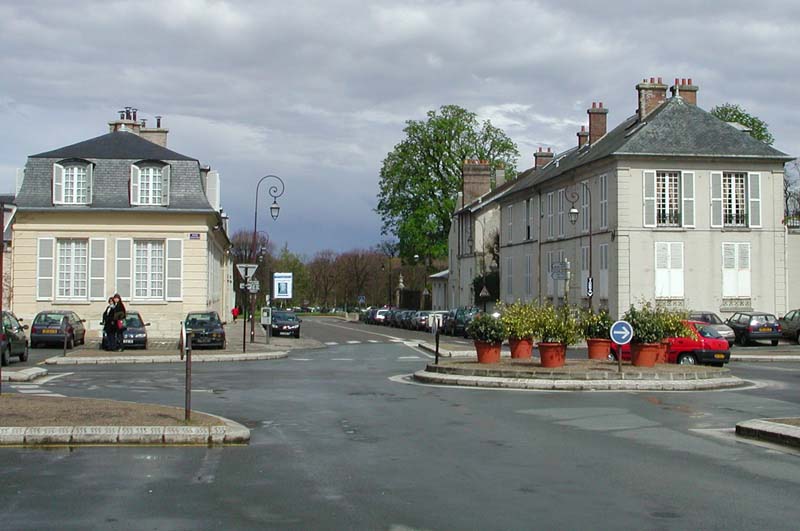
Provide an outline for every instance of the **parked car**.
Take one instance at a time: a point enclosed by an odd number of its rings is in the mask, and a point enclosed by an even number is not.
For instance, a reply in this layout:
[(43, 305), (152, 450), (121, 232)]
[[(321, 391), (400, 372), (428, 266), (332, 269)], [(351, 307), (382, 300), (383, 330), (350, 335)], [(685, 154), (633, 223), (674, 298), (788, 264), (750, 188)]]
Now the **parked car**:
[(716, 313), (709, 311), (699, 311), (690, 313), (689, 318), (691, 320), (706, 323), (714, 329), (724, 338), (728, 341), (729, 346), (733, 345), (735, 338), (735, 334), (732, 328), (723, 322), (721, 318)]
[(447, 335), (454, 335), (453, 329), (455, 324), (457, 309), (451, 309), (443, 316), (442, 327), (442, 334)]
[(224, 349), (226, 345), (226, 334), (224, 328), (225, 323), (214, 310), (209, 312), (192, 312), (188, 313), (185, 320), (186, 332), (192, 334), (192, 347), (214, 347), (220, 349)]
[(458, 308), (455, 312), (448, 315), (448, 319), (446, 324), (447, 328), (447, 333), (454, 336), (463, 335), (466, 337), (466, 326), (479, 311), (479, 309), (474, 307), (470, 308)]
[(386, 309), (381, 309), (376, 311), (373, 321), (376, 324), (385, 324), (385, 321), (390, 310)]
[(433, 326), (433, 322), (436, 321), (439, 329), (441, 333), (444, 320), (449, 312), (446, 311), (433, 311), (429, 313), (428, 319), (425, 330), (431, 331)]
[(431, 312), (425, 311), (416, 311), (413, 317), (413, 322), (412, 329), (417, 330), (424, 331), (428, 329), (428, 317)]
[(13, 313), (3, 310), (2, 314), (3, 332), (0, 336), (0, 365), (7, 366), (10, 361), (10, 357), (15, 356), (22, 362), (27, 361), (29, 354), (28, 341), (25, 332), (29, 325), (22, 325), (17, 317)]
[(86, 329), (84, 325), (85, 321), (74, 312), (67, 310), (49, 310), (40, 312), (35, 317), (30, 328), (30, 343), (34, 348), (39, 345), (63, 345), (65, 341), (68, 349), (72, 349), (77, 344), (85, 344)]
[(783, 337), (789, 339), (795, 340), (800, 345), (800, 309), (796, 310), (792, 310), (778, 320), (781, 327)]
[(302, 321), (292, 312), (277, 310), (279, 311), (273, 311), (272, 318), (272, 323), (269, 332), (271, 336), (289, 335), (299, 339), (300, 335), (300, 326)]
[(401, 328), (408, 329), (413, 329), (415, 325), (414, 320), (414, 315), (417, 313), (413, 310), (406, 310), (403, 314), (401, 320)]
[(126, 348), (138, 348), (147, 349), (147, 332), (146, 327), (150, 326), (150, 323), (145, 323), (138, 311), (127, 310), (122, 335), (123, 346)]
[(737, 344), (744, 346), (752, 341), (763, 340), (771, 341), (772, 346), (777, 346), (782, 335), (782, 328), (777, 319), (773, 314), (762, 312), (736, 312), (726, 322), (734, 331)]
[[(721, 336), (711, 324), (690, 320), (683, 323), (693, 332), (695, 337), (683, 338), (685, 337), (668, 338), (669, 345), (667, 353), (667, 362), (672, 363), (692, 365), (699, 364), (706, 364), (720, 366), (730, 361), (730, 350), (726, 339)], [(621, 353), (623, 360), (630, 360), (630, 343), (619, 347), (612, 342), (612, 352), (610, 356), (613, 360)]]

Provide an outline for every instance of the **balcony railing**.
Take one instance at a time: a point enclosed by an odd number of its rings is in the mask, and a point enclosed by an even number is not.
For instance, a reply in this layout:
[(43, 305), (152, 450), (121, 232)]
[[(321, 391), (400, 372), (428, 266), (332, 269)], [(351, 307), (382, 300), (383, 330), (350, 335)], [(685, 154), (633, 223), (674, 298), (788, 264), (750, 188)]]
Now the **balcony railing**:
[(657, 219), (657, 226), (681, 226), (681, 219), (680, 212), (676, 210), (669, 211), (659, 210), (656, 215)]
[(735, 213), (724, 213), (723, 217), (724, 225), (731, 227), (744, 227), (748, 226), (748, 218), (746, 213), (742, 212)]

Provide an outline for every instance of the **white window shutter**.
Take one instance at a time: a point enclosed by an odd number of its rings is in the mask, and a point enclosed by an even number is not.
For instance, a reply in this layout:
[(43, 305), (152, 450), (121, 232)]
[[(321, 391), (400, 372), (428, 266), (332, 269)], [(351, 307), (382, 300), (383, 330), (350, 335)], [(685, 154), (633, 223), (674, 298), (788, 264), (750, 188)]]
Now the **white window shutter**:
[[(182, 300), (182, 264), (183, 242), (181, 239), (166, 239), (166, 279), (167, 283), (166, 294), (166, 300), (171, 301), (177, 301)], [(208, 267), (214, 267), (210, 263)]]
[(132, 239), (126, 238), (118, 238), (116, 241), (116, 274), (115, 291), (125, 300), (130, 300), (132, 291), (131, 286), (133, 273), (132, 268), (133, 264), (132, 257)]
[(684, 284), (683, 271), (684, 267), (683, 246), (683, 242), (674, 242), (670, 244), (670, 297), (684, 297)]
[(695, 191), (694, 172), (682, 172), (682, 194), (683, 206), (682, 221), (683, 226), (691, 228), (695, 227)]
[(139, 191), (140, 187), (141, 169), (135, 165), (131, 165), (130, 188), (129, 192), (130, 196), (130, 205), (140, 205), (140, 195)]
[(750, 283), (751, 279), (750, 256), (750, 243), (739, 243), (737, 247), (738, 249), (738, 269), (737, 273), (738, 295), (740, 297), (751, 297), (751, 288)]
[(670, 244), (663, 242), (655, 242), (655, 293), (656, 297), (668, 297), (670, 292), (669, 281), (670, 283), (669, 270), (670, 261), (669, 256)]
[(644, 221), (643, 223), (645, 227), (656, 227), (656, 171), (643, 171), (644, 181), (643, 191)]
[(53, 166), (52, 193), (52, 200), (53, 204), (64, 204), (64, 168), (61, 164), (54, 163)]
[(219, 173), (215, 171), (208, 171), (206, 178), (206, 195), (211, 206), (214, 210), (219, 211), (221, 207), (220, 202), (220, 180)]
[(54, 267), (55, 261), (54, 257), (55, 247), (55, 239), (51, 237), (39, 238), (37, 244), (37, 270), (36, 274), (37, 278), (37, 300), (53, 300)]
[(737, 270), (736, 249), (737, 244), (733, 243), (722, 243), (722, 293), (723, 297), (736, 297), (738, 280)]
[(86, 180), (87, 204), (92, 204), (93, 196), (93, 170), (94, 164), (89, 163), (86, 168)]
[(162, 169), (162, 189), (161, 206), (169, 206), (170, 194), (171, 168), (169, 165), (165, 165)]
[(92, 300), (105, 300), (107, 296), (105, 284), (105, 268), (106, 240), (103, 238), (90, 238), (89, 263), (89, 298)]
[(711, 227), (718, 228), (723, 227), (723, 215), (722, 184), (723, 174), (720, 172), (711, 172), (710, 176), (711, 192)]
[(749, 203), (749, 227), (761, 227), (761, 200), (760, 173), (752, 173), (748, 173)]

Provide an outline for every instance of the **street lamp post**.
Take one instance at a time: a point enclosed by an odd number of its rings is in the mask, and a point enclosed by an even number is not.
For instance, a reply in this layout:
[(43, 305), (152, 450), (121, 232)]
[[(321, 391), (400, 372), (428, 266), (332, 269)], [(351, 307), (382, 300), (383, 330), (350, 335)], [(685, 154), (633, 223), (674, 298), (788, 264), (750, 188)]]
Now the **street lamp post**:
[[(587, 285), (582, 288), (586, 290), (589, 304), (589, 309), (593, 311), (592, 299), (593, 301), (593, 276), (592, 278), (593, 269), (592, 220), (592, 197), (590, 187), (586, 184), (582, 184), (583, 191), (588, 196), (588, 209), (589, 213), (588, 218), (589, 258)], [(579, 201), (580, 197), (577, 191), (566, 191), (566, 199), (571, 202), (571, 207), (569, 211), (569, 219), (572, 225), (576, 224), (580, 213), (574, 204)]]
[[(255, 194), (254, 219), (252, 241), (250, 253), (250, 258), (251, 262), (257, 260), (256, 247), (257, 247), (258, 221), (258, 203), (260, 186), (265, 180), (273, 179), (278, 182), (269, 186), (268, 193), (273, 199), (272, 203), (269, 210), (273, 220), (277, 220), (280, 213), (280, 206), (277, 202), (277, 198), (281, 197), (285, 190), (285, 185), (282, 179), (275, 175), (270, 174), (263, 177), (258, 181)], [(249, 292), (251, 313), (250, 316), (250, 341), (252, 344), (255, 340), (255, 321), (254, 317), (255, 309), (255, 299)], [(266, 282), (271, 283), (271, 278), (268, 278)], [(263, 262), (263, 253), (260, 258)]]

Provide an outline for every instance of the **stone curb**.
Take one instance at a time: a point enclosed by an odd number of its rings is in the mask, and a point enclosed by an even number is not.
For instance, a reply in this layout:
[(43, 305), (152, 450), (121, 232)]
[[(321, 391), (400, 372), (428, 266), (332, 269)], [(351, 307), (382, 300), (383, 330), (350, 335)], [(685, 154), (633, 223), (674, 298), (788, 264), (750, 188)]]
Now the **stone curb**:
[(74, 426), (32, 427), (0, 427), (0, 446), (13, 446), (90, 445), (141, 444), (186, 445), (249, 444), (250, 431), (244, 426), (231, 420), (211, 415), (224, 421), (225, 426)]
[(34, 368), (29, 368), (11, 371), (7, 370), (3, 370), (2, 375), (2, 382), (28, 382), (40, 377), (42, 377), (48, 374), (48, 370), (40, 367), (32, 367)]
[[(177, 354), (175, 355), (147, 356), (127, 356), (75, 357), (66, 357), (58, 356), (49, 358), (44, 362), (48, 365), (92, 365), (115, 364), (144, 364), (167, 363), (185, 363)], [(220, 362), (274, 360), (288, 357), (288, 351), (268, 352), (246, 354), (229, 354), (203, 355), (193, 354), (192, 359), (193, 363)]]
[[(476, 355), (475, 350), (463, 351), (459, 351), (443, 350), (440, 343), (439, 357), (443, 357), (456, 358), (475, 357)], [(435, 354), (435, 345), (427, 342), (420, 342), (417, 346), (421, 349), (426, 351), (432, 354)]]
[(735, 433), (739, 436), (757, 439), (792, 447), (800, 448), (800, 427), (793, 426), (772, 422), (768, 419), (755, 419), (742, 422), (736, 424)]
[(628, 371), (621, 373), (615, 371), (593, 370), (575, 370), (564, 367), (560, 369), (551, 369), (538, 367), (527, 370), (508, 370), (487, 365), (475, 368), (467, 368), (427, 364), (425, 371), (429, 373), (444, 374), (466, 377), (487, 377), (525, 379), (535, 380), (539, 379), (550, 380), (585, 381), (691, 381), (713, 379), (723, 377), (728, 377), (731, 372), (727, 369), (720, 369), (698, 370), (685, 372), (636, 370), (632, 368)]
[(758, 355), (754, 354), (750, 355), (735, 354), (731, 354), (730, 361), (739, 361), (762, 362), (778, 362), (782, 361), (791, 362), (796, 362), (800, 361), (800, 355)]
[(628, 391), (696, 391), (738, 387), (747, 383), (736, 377), (715, 378), (679, 381), (673, 380), (585, 380), (540, 379), (466, 376), (435, 373), (424, 371), (419, 371), (414, 374), (414, 379), (423, 383), (470, 387), (510, 389), (576, 391), (592, 391), (605, 390)]

